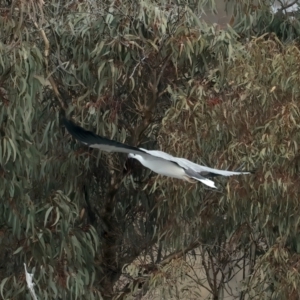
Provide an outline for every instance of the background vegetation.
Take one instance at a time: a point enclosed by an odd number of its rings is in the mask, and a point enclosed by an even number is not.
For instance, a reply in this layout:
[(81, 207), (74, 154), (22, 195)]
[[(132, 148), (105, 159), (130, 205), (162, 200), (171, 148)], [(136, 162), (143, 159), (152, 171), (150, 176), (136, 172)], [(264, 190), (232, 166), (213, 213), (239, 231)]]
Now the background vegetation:
[[(151, 0), (101, 1), (14, 1), (1, 0), (0, 5), (0, 292), (2, 299), (31, 299), (26, 284), (23, 262), (34, 273), (35, 291), (39, 299), (224, 299), (299, 299), (300, 227), (299, 183), (300, 160), (299, 99), (300, 88), (299, 13), (290, 11), (291, 4), (277, 3), (280, 10), (271, 14), (273, 1), (218, 1), (214, 0), (158, 1)], [(157, 149), (216, 168), (235, 169), (243, 165), (245, 169), (256, 169), (256, 175), (218, 179), (218, 191), (150, 173), (137, 162), (128, 161), (125, 155), (101, 153), (76, 143), (59, 123), (62, 111), (84, 127), (115, 140), (150, 149)], [(210, 22), (217, 14), (227, 17), (215, 25)]]

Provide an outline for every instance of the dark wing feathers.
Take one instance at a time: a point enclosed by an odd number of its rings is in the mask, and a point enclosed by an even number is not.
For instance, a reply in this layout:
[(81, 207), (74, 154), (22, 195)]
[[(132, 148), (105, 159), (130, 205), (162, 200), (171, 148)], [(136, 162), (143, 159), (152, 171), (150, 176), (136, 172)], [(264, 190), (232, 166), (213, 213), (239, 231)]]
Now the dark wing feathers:
[(145, 152), (136, 147), (134, 147), (97, 135), (90, 131), (88, 131), (77, 125), (70, 120), (65, 119), (64, 117), (63, 122), (69, 133), (76, 139), (81, 142), (93, 148), (97, 148), (104, 151), (111, 152), (133, 153), (134, 154), (145, 154)]
[(210, 172), (204, 171), (203, 172), (199, 172), (199, 174), (205, 178), (213, 178), (218, 176), (222, 176), (222, 175)]

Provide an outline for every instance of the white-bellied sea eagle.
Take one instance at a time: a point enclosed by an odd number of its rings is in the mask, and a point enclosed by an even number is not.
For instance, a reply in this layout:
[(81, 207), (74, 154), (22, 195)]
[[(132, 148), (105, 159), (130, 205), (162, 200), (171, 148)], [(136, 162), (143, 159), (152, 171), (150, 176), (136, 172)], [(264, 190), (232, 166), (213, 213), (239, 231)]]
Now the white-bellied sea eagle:
[(222, 176), (228, 176), (246, 174), (250, 174), (251, 172), (244, 172), (221, 170), (211, 168), (194, 163), (184, 158), (179, 158), (158, 150), (148, 150), (131, 146), (97, 135), (90, 131), (88, 131), (68, 120), (64, 117), (63, 123), (70, 134), (76, 139), (92, 148), (96, 148), (108, 152), (116, 152), (127, 153), (128, 157), (136, 159), (144, 166), (156, 173), (170, 177), (176, 178), (191, 182), (199, 181), (212, 188), (216, 188), (215, 184), (209, 178), (221, 175)]

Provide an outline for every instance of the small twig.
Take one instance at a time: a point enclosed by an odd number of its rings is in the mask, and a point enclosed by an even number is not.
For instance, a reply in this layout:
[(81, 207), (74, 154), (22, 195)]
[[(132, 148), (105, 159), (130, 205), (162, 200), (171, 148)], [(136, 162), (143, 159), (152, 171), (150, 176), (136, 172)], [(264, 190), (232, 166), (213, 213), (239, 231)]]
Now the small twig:
[(199, 242), (194, 242), (189, 245), (189, 246), (184, 249), (177, 252), (171, 254), (164, 259), (159, 263), (162, 266), (167, 265), (171, 260), (180, 258), (190, 251), (197, 247), (201, 245), (201, 243)]
[(295, 4), (297, 4), (298, 0), (294, 0), (293, 2), (289, 3), (283, 3), (282, 1), (278, 1), (281, 5), (281, 10), (285, 10), (291, 7)]
[(296, 4), (298, 4), (298, 9), (299, 7), (299, 5), (298, 0), (296, 0), (290, 3), (288, 3), (278, 0), (280, 6), (273, 6), (273, 8), (277, 8), (273, 11), (278, 15), (282, 15), (283, 14), (287, 16), (293, 16), (295, 12), (296, 9), (292, 9), (291, 11), (286, 11), (290, 8)]
[(135, 72), (137, 67), (146, 59), (146, 56), (144, 56), (137, 64), (134, 68), (132, 74), (128, 77), (131, 78), (132, 78)]

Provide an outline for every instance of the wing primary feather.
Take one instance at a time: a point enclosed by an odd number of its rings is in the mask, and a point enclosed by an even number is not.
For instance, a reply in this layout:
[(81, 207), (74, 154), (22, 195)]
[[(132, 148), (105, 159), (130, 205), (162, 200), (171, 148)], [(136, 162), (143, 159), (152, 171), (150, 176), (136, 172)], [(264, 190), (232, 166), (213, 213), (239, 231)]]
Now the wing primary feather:
[(235, 171), (231, 171), (233, 172), (228, 171), (228, 173), (226, 175), (218, 173), (211, 172), (207, 172), (203, 171), (204, 172), (199, 172), (199, 174), (206, 178), (212, 178), (220, 176), (227, 176), (240, 175), (253, 174), (256, 172), (250, 171), (241, 171), (243, 172), (237, 171), (239, 172)]
[(97, 135), (92, 132), (85, 129), (77, 125), (70, 120), (64, 118), (63, 123), (68, 131), (74, 138), (87, 145), (93, 148), (98, 148), (105, 151), (112, 152), (110, 151), (117, 152), (128, 153), (141, 154), (145, 154), (145, 152), (136, 147), (131, 146)]
[(205, 171), (197, 172), (201, 175), (206, 178), (213, 178), (219, 176), (230, 176), (237, 175), (250, 174), (254, 174), (254, 172), (252, 171), (235, 171), (217, 170), (217, 169), (214, 171)]

